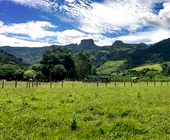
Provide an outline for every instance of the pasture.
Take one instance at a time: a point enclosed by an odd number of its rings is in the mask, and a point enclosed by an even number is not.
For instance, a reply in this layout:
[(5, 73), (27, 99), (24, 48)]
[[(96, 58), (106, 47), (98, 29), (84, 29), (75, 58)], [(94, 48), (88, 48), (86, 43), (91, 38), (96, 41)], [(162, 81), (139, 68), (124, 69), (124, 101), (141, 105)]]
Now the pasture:
[(18, 82), (17, 88), (14, 87), (15, 82), (6, 82), (4, 88), (0, 88), (0, 139), (5, 140), (26, 140), (24, 139), (33, 140), (99, 140), (130, 139), (141, 140), (146, 139), (161, 140), (170, 139), (170, 90), (169, 83), (156, 83), (156, 87), (151, 81), (147, 86), (146, 83), (127, 83), (110, 83), (106, 85), (100, 82), (97, 88), (96, 83), (68, 82), (64, 82), (63, 88), (61, 83), (53, 83), (51, 86), (50, 83), (41, 83), (41, 85), (26, 88), (26, 82)]
[(123, 60), (119, 60), (117, 61), (108, 61), (106, 62), (98, 68), (97, 69), (97, 73), (100, 74), (109, 74), (107, 75), (111, 74), (119, 69), (119, 67), (125, 63), (127, 61)]
[(159, 64), (153, 64), (151, 65), (147, 65), (141, 66), (134, 68), (133, 69), (133, 70), (140, 71), (144, 69), (151, 69), (161, 72), (162, 70), (161, 65)]

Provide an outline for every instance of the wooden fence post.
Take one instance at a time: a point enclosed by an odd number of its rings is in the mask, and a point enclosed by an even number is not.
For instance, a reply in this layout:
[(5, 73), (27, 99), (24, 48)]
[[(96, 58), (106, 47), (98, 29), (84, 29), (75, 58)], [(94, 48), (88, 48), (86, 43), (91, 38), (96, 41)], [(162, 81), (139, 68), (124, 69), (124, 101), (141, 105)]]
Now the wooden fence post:
[(63, 89), (63, 84), (64, 82), (62, 80), (62, 87)]
[(4, 80), (2, 80), (2, 88), (4, 88)]
[(29, 82), (29, 89), (30, 87), (30, 80)]
[(38, 79), (36, 82), (36, 87), (38, 87)]
[(26, 87), (28, 88), (28, 80), (26, 83)]
[(156, 86), (156, 81), (154, 81), (154, 86)]
[(17, 79), (15, 82), (15, 88), (17, 88)]
[(116, 88), (116, 79), (114, 83), (114, 84)]
[(32, 79), (31, 83), (32, 81), (32, 88), (34, 85), (34, 81)]
[(52, 80), (50, 83), (50, 88), (52, 88)]
[(72, 87), (74, 87), (74, 82), (73, 80)]

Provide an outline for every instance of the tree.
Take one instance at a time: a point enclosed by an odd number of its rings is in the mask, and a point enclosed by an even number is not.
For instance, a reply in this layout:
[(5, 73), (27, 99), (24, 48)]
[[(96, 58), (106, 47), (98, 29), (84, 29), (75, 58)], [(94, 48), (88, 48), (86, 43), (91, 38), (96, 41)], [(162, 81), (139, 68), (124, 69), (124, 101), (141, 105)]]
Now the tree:
[(150, 80), (153, 80), (154, 78), (154, 81), (157, 74), (157, 71), (148, 71), (146, 74), (146, 76), (148, 76)]
[(44, 75), (42, 73), (42, 67), (43, 65), (39, 63), (35, 64), (34, 64), (29, 67), (29, 69), (31, 69), (35, 71), (36, 73), (36, 77), (34, 77), (38, 80), (40, 80), (44, 79)]
[[(73, 56), (72, 51), (65, 47), (56, 46), (58, 47), (54, 47), (52, 51), (48, 50), (44, 53), (42, 60), (41, 59), (40, 64), (42, 64), (42, 74), (49, 80), (58, 80), (58, 77), (56, 77), (55, 69), (56, 70), (58, 71), (59, 69), (64, 72), (64, 74), (58, 73), (58, 76), (61, 78), (60, 76), (62, 75), (62, 78), (66, 78), (66, 76), (70, 76), (69, 74), (70, 72), (75, 66), (73, 59)], [(66, 69), (66, 73), (65, 71)], [(58, 65), (60, 66), (57, 66)]]
[(83, 79), (87, 76), (85, 75), (91, 74), (91, 66), (92, 68), (91, 64), (90, 57), (87, 51), (82, 51), (78, 52), (75, 56), (75, 62), (77, 74), (79, 78), (79, 79)]
[(32, 78), (30, 79), (35, 79), (36, 75), (36, 72), (34, 70), (28, 69), (30, 70), (26, 70), (24, 73), (24, 79), (28, 80), (28, 79)]
[(23, 76), (23, 70), (18, 67), (18, 66), (10, 64), (3, 64), (5, 65), (1, 65), (0, 68), (0, 79), (13, 80), (22, 80)]
[(95, 66), (94, 65), (91, 69), (91, 73), (93, 76), (97, 75), (97, 70)]
[(164, 75), (170, 75), (170, 63), (169, 62), (165, 62), (161, 64), (162, 72)]
[(64, 66), (65, 65), (60, 64), (59, 65), (55, 65), (51, 70), (50, 73), (51, 71), (51, 79), (53, 80), (57, 80), (58, 81), (62, 80), (66, 77), (67, 71)]

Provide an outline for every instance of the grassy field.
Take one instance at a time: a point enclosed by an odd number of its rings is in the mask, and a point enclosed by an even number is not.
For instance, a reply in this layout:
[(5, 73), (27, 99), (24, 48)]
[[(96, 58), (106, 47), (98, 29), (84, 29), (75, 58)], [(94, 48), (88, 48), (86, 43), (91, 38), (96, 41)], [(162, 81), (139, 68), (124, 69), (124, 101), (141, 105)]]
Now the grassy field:
[(18, 87), (16, 89), (13, 82), (6, 82), (4, 88), (0, 88), (0, 140), (76, 140), (109, 140), (120, 139), (124, 140), (128, 139), (141, 140), (145, 139), (154, 140), (166, 140), (170, 139), (170, 92), (169, 87), (166, 82), (162, 84), (157, 83), (155, 87), (153, 83), (149, 83), (149, 86), (146, 86), (146, 83), (136, 83), (131, 86), (131, 83), (116, 83), (118, 84), (111, 83), (107, 85), (99, 83), (98, 88), (95, 83), (64, 82), (64, 87), (62, 88), (61, 83), (54, 83), (50, 89), (50, 84), (43, 83), (37, 87), (26, 88), (26, 83), (18, 83)]
[(120, 60), (116, 61), (108, 61), (98, 68), (97, 69), (97, 73), (100, 74), (111, 74), (117, 70), (118, 70), (119, 67), (124, 64), (125, 60)]
[(134, 68), (133, 70), (139, 71), (145, 69), (143, 68), (147, 69), (145, 68), (152, 69), (159, 71), (162, 71), (162, 69), (160, 65), (161, 64), (155, 64), (151, 65), (146, 65)]

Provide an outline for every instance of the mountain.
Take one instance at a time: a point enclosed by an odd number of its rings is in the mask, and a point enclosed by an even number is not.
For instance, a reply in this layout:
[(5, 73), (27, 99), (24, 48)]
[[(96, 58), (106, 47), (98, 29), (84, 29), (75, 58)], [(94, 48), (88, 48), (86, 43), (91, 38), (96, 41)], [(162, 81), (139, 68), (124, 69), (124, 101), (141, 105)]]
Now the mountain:
[(95, 44), (93, 40), (94, 39), (84, 39), (83, 41), (82, 39), (79, 45), (75, 44), (71, 44), (65, 45), (70, 49), (71, 49), (73, 53), (76, 53), (81, 50), (92, 51), (100, 50), (99, 49), (100, 47), (96, 45)]
[[(19, 47), (3, 46), (1, 48), (2, 50), (9, 53), (14, 55), (14, 56), (22, 58), (25, 63), (32, 64), (40, 61), (42, 57), (42, 56), (45, 52), (47, 50), (52, 50), (53, 47), (56, 47), (60, 45), (50, 45), (52, 46), (36, 47)], [(71, 49), (73, 53), (76, 53), (81, 50), (94, 51), (98, 50), (99, 48), (99, 46), (95, 45), (93, 40), (91, 39), (84, 39), (86, 40), (81, 40), (81, 43), (79, 45), (75, 44), (71, 44), (65, 45), (70, 49)]]
[(170, 50), (170, 38), (166, 39), (165, 39), (157, 43), (150, 45), (146, 48), (145, 49), (137, 50), (133, 53), (130, 56), (127, 62), (128, 66), (129, 67), (131, 67), (129, 68), (139, 66), (141, 65), (150, 63), (150, 64), (166, 62), (170, 61), (170, 54), (169, 56)]
[(128, 60), (129, 58), (135, 51), (145, 49), (148, 47), (147, 45), (143, 43), (135, 44), (127, 44), (123, 42), (118, 40), (119, 41), (115, 41), (111, 46), (107, 46), (99, 47), (101, 48), (97, 51), (95, 51), (91, 52), (92, 56), (92, 64), (98, 67), (99, 66), (103, 64), (108, 61), (111, 61), (116, 60), (114, 61), (121, 60)]
[(3, 50), (0, 49), (0, 64), (12, 64), (20, 66), (24, 66), (28, 65), (24, 63), (23, 62), (22, 58), (18, 58), (11, 54), (3, 51)]
[[(152, 63), (160, 63), (166, 61), (170, 61), (169, 53), (170, 51), (170, 37), (169, 39), (165, 39), (157, 43), (149, 45), (147, 45), (143, 43), (133, 44), (129, 44), (125, 43), (120, 40), (115, 41), (112, 45), (108, 46), (97, 46), (92, 39), (87, 39), (81, 40), (80, 44), (71, 44), (65, 45), (70, 49), (71, 49), (73, 53), (76, 53), (81, 50), (85, 50), (88, 51), (91, 57), (92, 63), (94, 66), (98, 67), (108, 61), (126, 60), (126, 62), (123, 68), (124, 69), (132, 68), (138, 66), (145, 64)], [(52, 48), (57, 46), (59, 45), (51, 45), (53, 46), (36, 47), (32, 48), (26, 47), (15, 47), (5, 46), (1, 47), (2, 50), (13, 55), (23, 59), (24, 62), (31, 64), (38, 62), (41, 60), (42, 56), (46, 50), (52, 50)]]
[(25, 63), (32, 64), (38, 62), (39, 62), (46, 50), (49, 50), (53, 48), (51, 47), (32, 47), (34, 48), (26, 47), (14, 47), (8, 46), (5, 46), (1, 47), (2, 50), (11, 54), (12, 54), (17, 57), (22, 58)]

